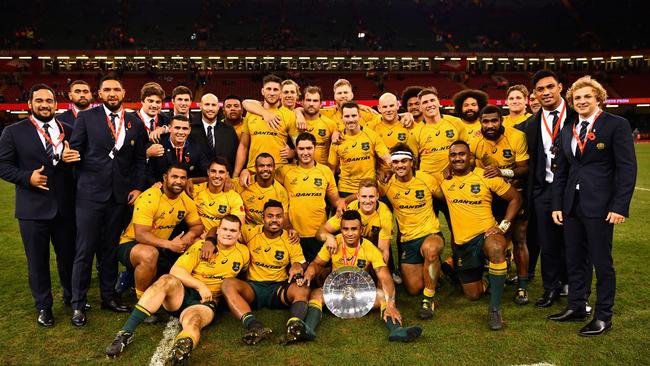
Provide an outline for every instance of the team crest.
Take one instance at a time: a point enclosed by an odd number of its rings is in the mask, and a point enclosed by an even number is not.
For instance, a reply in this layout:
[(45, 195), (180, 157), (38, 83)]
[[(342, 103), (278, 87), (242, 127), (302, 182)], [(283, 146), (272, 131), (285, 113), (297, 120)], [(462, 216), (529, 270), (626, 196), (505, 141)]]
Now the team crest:
[(424, 198), (424, 190), (416, 190), (415, 192), (415, 196), (417, 199), (421, 199)]
[(219, 205), (218, 210), (219, 213), (224, 214), (227, 212), (227, 206), (223, 205)]
[(378, 226), (372, 226), (371, 228), (371, 232), (374, 234), (378, 233), (380, 231), (380, 227)]
[(275, 259), (280, 260), (282, 260), (284, 257), (284, 252), (282, 251), (276, 251), (275, 254)]
[(185, 211), (178, 211), (178, 212), (177, 216), (178, 220), (182, 220), (183, 219), (185, 215)]
[(445, 133), (447, 138), (453, 138), (455, 134), (454, 135), (454, 130), (446, 130)]
[(358, 259), (357, 262), (357, 267), (361, 268), (361, 269), (365, 268), (366, 264), (366, 260)]
[(512, 151), (509, 149), (504, 149), (503, 152), (503, 157), (506, 158), (510, 158), (514, 155), (512, 155)]
[(403, 141), (406, 140), (406, 133), (398, 133), (397, 137), (399, 141)]
[(472, 184), (470, 188), (471, 193), (478, 194), (480, 191), (480, 184)]
[(368, 142), (363, 142), (361, 145), (362, 150), (367, 151), (368, 151), (370, 147)]
[(314, 184), (319, 187), (322, 186), (322, 178), (314, 178)]
[(241, 265), (241, 263), (239, 262), (233, 262), (232, 269), (234, 271), (238, 271), (240, 269)]
[(318, 135), (322, 137), (326, 136), (326, 130), (324, 129), (319, 129), (318, 131)]

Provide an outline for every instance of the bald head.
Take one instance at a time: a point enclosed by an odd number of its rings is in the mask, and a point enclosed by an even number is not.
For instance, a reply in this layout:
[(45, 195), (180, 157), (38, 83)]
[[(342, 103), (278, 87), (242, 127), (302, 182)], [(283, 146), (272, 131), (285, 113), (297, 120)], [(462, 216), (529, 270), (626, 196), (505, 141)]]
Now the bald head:
[(399, 107), (397, 98), (394, 94), (390, 93), (385, 93), (381, 95), (378, 101), (378, 107), (379, 111), (382, 115), (383, 122), (393, 123), (397, 118), (397, 112)]
[(200, 105), (201, 109), (202, 117), (207, 122), (211, 123), (215, 121), (219, 110), (219, 100), (213, 93), (209, 93), (202, 96)]

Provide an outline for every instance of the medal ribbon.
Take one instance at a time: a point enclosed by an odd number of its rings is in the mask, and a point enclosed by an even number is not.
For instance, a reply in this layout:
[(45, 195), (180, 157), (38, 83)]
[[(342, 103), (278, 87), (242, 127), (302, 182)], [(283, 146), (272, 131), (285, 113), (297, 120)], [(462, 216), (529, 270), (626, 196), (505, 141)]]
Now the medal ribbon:
[(59, 125), (60, 131), (59, 139), (58, 143), (55, 144), (48, 134), (40, 127), (33, 117), (34, 116), (30, 116), (30, 120), (40, 134), (46, 139), (48, 143), (53, 146), (53, 149), (56, 149), (63, 142), (65, 135), (64, 130), (62, 125), (59, 121), (55, 119), (56, 123)]
[(359, 239), (359, 243), (357, 244), (352, 260), (350, 265), (348, 262), (347, 257), (347, 253), (346, 249), (347, 245), (344, 241), (343, 243), (342, 248), (344, 263), (345, 266), (352, 265), (353, 267), (357, 259), (360, 247), (361, 241), (361, 239)]
[[(148, 134), (151, 132), (151, 129), (148, 127), (147, 122), (143, 117), (140, 112), (139, 110), (136, 112), (139, 118), (141, 119)], [(157, 127), (158, 119), (159, 116), (157, 114), (154, 119), (154, 120), (153, 128), (155, 129)]]
[(594, 122), (591, 127), (587, 132), (585, 136), (584, 142), (582, 141), (581, 141), (576, 129), (576, 125), (574, 124), (572, 131), (578, 147), (580, 151), (581, 154), (583, 154), (585, 148), (588, 141), (593, 134), (592, 131), (596, 121), (602, 112), (602, 110), (599, 110), (599, 111), (594, 118)]
[(108, 115), (106, 116), (107, 122), (107, 124), (111, 131), (115, 143), (116, 145), (119, 137), (119, 132), (121, 131), (124, 121), (124, 110), (122, 110), (122, 111), (119, 116), (120, 116), (120, 122), (117, 129), (117, 132), (111, 121), (109, 116)]
[(547, 132), (551, 138), (551, 142), (554, 142), (555, 139), (559, 130), (559, 126), (561, 125), (561, 122), (566, 110), (566, 103), (565, 103), (558, 117), (557, 123), (555, 127), (553, 132), (551, 132), (551, 130), (547, 122), (545, 115), (542, 110), (542, 119)]

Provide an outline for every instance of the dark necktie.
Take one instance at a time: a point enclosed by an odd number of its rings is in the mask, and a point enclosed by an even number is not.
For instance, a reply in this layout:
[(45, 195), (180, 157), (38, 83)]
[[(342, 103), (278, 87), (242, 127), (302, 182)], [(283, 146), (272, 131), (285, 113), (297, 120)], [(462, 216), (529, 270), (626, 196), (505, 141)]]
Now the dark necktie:
[(115, 132), (115, 136), (119, 136), (119, 131), (117, 130), (116, 121), (115, 121), (118, 116), (117, 114), (111, 112), (110, 117), (113, 128)]
[[(589, 123), (588, 121), (582, 121), (580, 125), (579, 135), (579, 139), (581, 143), (586, 144), (585, 139), (587, 132), (587, 130)], [(581, 153), (580, 148), (578, 143), (576, 143), (575, 156), (579, 158), (581, 157)]]
[(150, 125), (149, 127), (150, 131), (153, 131), (155, 126), (155, 120), (152, 118), (150, 121)]
[(207, 131), (207, 138), (209, 146), (211, 151), (214, 151), (215, 144), (213, 132), (213, 128), (212, 126), (208, 126)]
[[(47, 140), (49, 139), (45, 139), (45, 149), (46, 153), (50, 159), (51, 160), (56, 160), (56, 156), (54, 152), (52, 144)], [(51, 136), (49, 132), (49, 123), (44, 123), (43, 128), (44, 132), (51, 141)]]
[(556, 110), (549, 113), (553, 116), (552, 123), (552, 132), (554, 133), (556, 128), (559, 121), (558, 111)]

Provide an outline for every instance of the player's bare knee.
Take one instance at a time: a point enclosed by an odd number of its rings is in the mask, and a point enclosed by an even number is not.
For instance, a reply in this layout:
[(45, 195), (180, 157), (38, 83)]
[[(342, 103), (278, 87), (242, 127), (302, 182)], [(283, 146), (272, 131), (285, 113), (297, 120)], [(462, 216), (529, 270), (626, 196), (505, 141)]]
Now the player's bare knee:
[(318, 301), (323, 302), (324, 300), (323, 296), (323, 292), (321, 288), (319, 288), (312, 290), (310, 296), (310, 300)]
[(470, 301), (476, 301), (480, 299), (482, 294), (482, 292), (478, 290), (473, 290), (475, 289), (471, 290), (465, 290), (464, 293), (465, 298)]
[(156, 268), (159, 253), (157, 248), (146, 245), (142, 245), (144, 246), (139, 247), (135, 255), (135, 261), (134, 266), (142, 266), (148, 268)]

